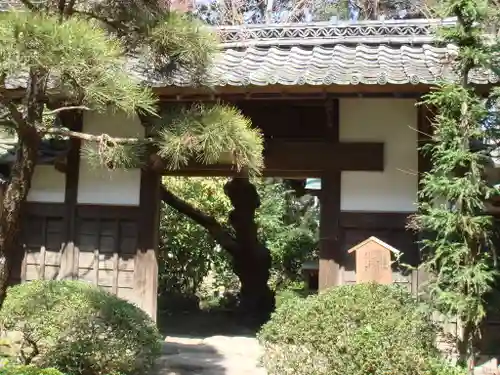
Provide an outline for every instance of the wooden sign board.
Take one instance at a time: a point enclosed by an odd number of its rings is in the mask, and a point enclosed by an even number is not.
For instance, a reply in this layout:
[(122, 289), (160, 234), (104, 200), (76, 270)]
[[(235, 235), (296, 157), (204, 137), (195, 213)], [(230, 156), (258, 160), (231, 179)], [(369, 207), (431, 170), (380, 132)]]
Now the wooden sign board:
[(392, 284), (392, 277), (391, 258), (393, 254), (395, 255), (399, 254), (399, 251), (386, 243), (375, 237), (371, 237), (355, 246), (348, 251), (350, 253), (355, 253), (356, 261), (356, 283), (366, 283), (373, 282), (381, 284)]

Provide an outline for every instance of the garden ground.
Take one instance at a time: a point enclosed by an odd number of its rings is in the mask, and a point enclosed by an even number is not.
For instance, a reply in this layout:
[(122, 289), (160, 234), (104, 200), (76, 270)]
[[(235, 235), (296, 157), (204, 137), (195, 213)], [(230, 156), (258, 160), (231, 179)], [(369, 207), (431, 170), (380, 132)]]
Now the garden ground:
[(162, 319), (162, 330), (166, 336), (163, 355), (158, 362), (157, 375), (265, 375), (265, 370), (258, 366), (261, 349), (255, 337), (255, 333), (238, 325), (229, 313), (200, 313), (196, 314), (170, 316)]

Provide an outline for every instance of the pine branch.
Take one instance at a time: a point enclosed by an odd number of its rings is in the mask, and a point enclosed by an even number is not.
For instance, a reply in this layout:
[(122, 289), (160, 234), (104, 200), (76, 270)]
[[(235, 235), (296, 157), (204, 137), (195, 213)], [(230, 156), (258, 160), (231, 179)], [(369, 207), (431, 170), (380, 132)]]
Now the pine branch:
[(29, 0), (20, 0), (20, 1), (25, 7), (31, 11), (36, 11), (39, 9)]
[(88, 107), (84, 106), (66, 106), (68, 107), (63, 107), (57, 108), (51, 111), (46, 112), (47, 115), (54, 115), (64, 111), (77, 110), (84, 110), (88, 111), (92, 110)]
[(40, 134), (75, 138), (89, 142), (108, 143), (111, 145), (115, 144), (126, 145), (134, 145), (148, 143), (152, 143), (154, 139), (150, 138), (145, 138), (131, 137), (127, 138), (121, 137), (116, 137), (110, 136), (106, 134), (95, 135), (87, 133), (75, 131), (63, 128), (49, 128), (40, 130)]
[(72, 11), (71, 9), (71, 14), (79, 14), (91, 19), (94, 19), (101, 22), (110, 27), (114, 30), (116, 31), (125, 29), (125, 26), (119, 22), (99, 15), (93, 12), (86, 11), (74, 9)]

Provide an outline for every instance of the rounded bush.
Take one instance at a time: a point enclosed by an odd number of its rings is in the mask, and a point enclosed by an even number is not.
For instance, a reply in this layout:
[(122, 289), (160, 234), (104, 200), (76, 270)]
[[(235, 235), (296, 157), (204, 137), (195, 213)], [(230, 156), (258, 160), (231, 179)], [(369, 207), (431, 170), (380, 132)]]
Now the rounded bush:
[(313, 375), (385, 375), (389, 374), (408, 375), (424, 375), (460, 374), (461, 370), (448, 365), (441, 360), (436, 344), (437, 329), (427, 311), (406, 292), (397, 287), (372, 284), (361, 284), (349, 286), (340, 286), (319, 294), (302, 299), (296, 298), (285, 301), (276, 311), (269, 322), (262, 327), (259, 338), (264, 347), (263, 363), (270, 375), (286, 375), (290, 374)]
[(0, 314), (0, 323), (4, 331), (21, 333), (24, 345), (19, 350), (19, 357), (41, 367), (54, 367), (65, 373), (73, 375), (100, 375), (112, 373), (128, 374), (143, 374), (152, 368), (155, 360), (160, 353), (161, 338), (155, 324), (147, 314), (137, 307), (99, 288), (83, 282), (75, 281), (32, 281), (9, 289)]

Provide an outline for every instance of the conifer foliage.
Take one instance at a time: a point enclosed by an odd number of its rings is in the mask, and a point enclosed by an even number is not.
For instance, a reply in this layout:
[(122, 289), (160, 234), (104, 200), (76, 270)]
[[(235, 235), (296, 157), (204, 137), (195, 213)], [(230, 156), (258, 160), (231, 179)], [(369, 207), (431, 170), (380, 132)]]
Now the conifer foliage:
[[(450, 317), (457, 317), (463, 329), (458, 345), (462, 361), (472, 367), (475, 354), (475, 346), (480, 335), (479, 327), (486, 314), (486, 298), (492, 290), (497, 274), (493, 218), (485, 212), (485, 202), (498, 192), (486, 182), (485, 167), (490, 161), (490, 152), (497, 147), (499, 122), (497, 115), (499, 89), (490, 90), (487, 100), (470, 81), (471, 72), (486, 71), (496, 71), (500, 65), (497, 41), (487, 35), (499, 9), (486, 0), (444, 0), (442, 4), (446, 13), (457, 18), (456, 26), (439, 30), (438, 35), (444, 45), (455, 45), (458, 49), (453, 64), (456, 70), (456, 80), (442, 84), (424, 98), (423, 104), (435, 109), (431, 141), (422, 147), (432, 161), (432, 169), (423, 175), (417, 214), (411, 219), (411, 226), (422, 233), (423, 266), (431, 277), (427, 285), (430, 298), (439, 311)], [(479, 149), (472, 145), (483, 144)]]
[[(22, 206), (27, 198), (41, 145), (48, 139), (79, 139), (85, 141), (86, 157), (110, 168), (138, 166), (148, 168), (147, 161), (162, 159), (164, 167), (175, 168), (194, 159), (203, 162), (213, 162), (223, 155), (231, 155), (231, 161), (239, 168), (258, 171), (262, 164), (262, 140), (260, 134), (251, 128), (250, 122), (233, 108), (226, 106), (206, 106), (194, 105), (189, 108), (178, 109), (173, 106), (158, 111), (157, 98), (146, 84), (152, 78), (158, 83), (179, 71), (196, 83), (201, 80), (213, 52), (217, 47), (216, 38), (196, 20), (187, 15), (168, 11), (168, 2), (160, 0), (32, 0), (20, 0), (21, 6), (0, 13), (0, 133), (10, 132), (17, 140), (15, 161), (11, 165), (0, 208), (0, 305), (3, 300), (19, 233)], [(74, 128), (74, 113), (93, 111), (111, 115), (113, 111), (132, 115), (139, 114), (147, 128), (147, 138), (118, 138), (105, 134), (89, 134)]]

